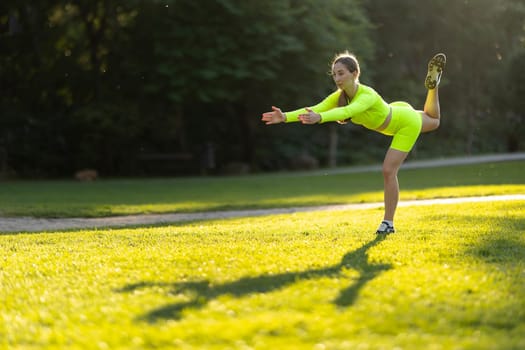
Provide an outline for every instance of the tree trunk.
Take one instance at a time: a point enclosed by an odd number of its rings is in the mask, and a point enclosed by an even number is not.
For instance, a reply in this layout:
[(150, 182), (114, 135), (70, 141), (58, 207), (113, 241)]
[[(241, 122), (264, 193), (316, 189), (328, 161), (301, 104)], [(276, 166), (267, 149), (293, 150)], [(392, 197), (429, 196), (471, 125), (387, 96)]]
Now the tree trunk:
[(100, 94), (101, 76), (102, 60), (99, 54), (107, 27), (109, 12), (109, 3), (104, 0), (101, 7), (97, 7), (98, 3), (92, 4), (92, 8), (85, 4), (79, 4), (80, 15), (86, 28), (86, 34), (88, 41), (90, 59), (93, 83), (93, 92), (95, 102), (99, 99)]

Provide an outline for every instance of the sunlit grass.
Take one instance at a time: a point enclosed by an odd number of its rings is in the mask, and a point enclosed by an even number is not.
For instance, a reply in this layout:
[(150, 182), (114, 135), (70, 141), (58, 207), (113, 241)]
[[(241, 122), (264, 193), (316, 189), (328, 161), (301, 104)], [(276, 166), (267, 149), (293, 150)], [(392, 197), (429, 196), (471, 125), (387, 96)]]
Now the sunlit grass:
[[(330, 175), (307, 175), (281, 174), (231, 177), (152, 179), (104, 180), (93, 183), (78, 183), (69, 181), (15, 182), (0, 183), (0, 215), (9, 216), (71, 217), (80, 216), (103, 216), (148, 213), (187, 212), (232, 209), (245, 209), (370, 202), (380, 202), (383, 198), (383, 180), (380, 171), (366, 173)], [(525, 179), (523, 173), (525, 161), (509, 162), (435, 168), (402, 170), (399, 176), (402, 200), (444, 197), (471, 196), (494, 194), (525, 193)]]
[(373, 232), (382, 216), (382, 210), (317, 212), (205, 222), (150, 228), (0, 235), (0, 245), (3, 255), (0, 261), (0, 347), (8, 348), (211, 349), (439, 349), (521, 349), (525, 347), (525, 214), (523, 201), (399, 208), (396, 227), (398, 232), (378, 241)]

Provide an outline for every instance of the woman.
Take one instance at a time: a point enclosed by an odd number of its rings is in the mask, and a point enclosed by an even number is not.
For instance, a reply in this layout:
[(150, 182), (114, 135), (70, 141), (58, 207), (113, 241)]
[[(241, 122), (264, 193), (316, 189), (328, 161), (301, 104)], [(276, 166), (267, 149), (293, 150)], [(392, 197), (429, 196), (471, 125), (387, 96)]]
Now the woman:
[(393, 221), (395, 212), (399, 198), (399, 188), (397, 176), (398, 170), (412, 148), (421, 132), (427, 132), (437, 129), (440, 123), (440, 109), (438, 91), (441, 75), (446, 62), (446, 56), (441, 53), (434, 56), (428, 64), (428, 72), (425, 82), (425, 86), (428, 90), (426, 100), (422, 111), (416, 110), (406, 102), (394, 102), (388, 105), (377, 92), (370, 87), (359, 83), (360, 70), (358, 61), (354, 55), (347, 52), (337, 55), (332, 64), (332, 75), (338, 90), (331, 94), (315, 106), (284, 113), (278, 108), (272, 105), (272, 111), (263, 114), (262, 119), (267, 125), (285, 122), (295, 122), (299, 121), (305, 124), (313, 124), (334, 121), (344, 123), (349, 120), (354, 123), (394, 138), (383, 161), (384, 193), (384, 202), (385, 210), (384, 217), (376, 233), (381, 234), (395, 233)]

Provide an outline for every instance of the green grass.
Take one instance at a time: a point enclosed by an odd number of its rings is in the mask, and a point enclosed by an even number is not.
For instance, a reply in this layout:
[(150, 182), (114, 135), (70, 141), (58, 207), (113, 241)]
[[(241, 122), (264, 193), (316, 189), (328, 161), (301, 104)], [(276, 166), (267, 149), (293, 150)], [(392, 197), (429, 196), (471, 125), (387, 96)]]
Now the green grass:
[(381, 210), (300, 213), (262, 217), (201, 222), (150, 228), (0, 235), (0, 348), (11, 349), (63, 348), (72, 349), (472, 349), (525, 349), (525, 201), (502, 202), (398, 208), (396, 234), (378, 240), (373, 232), (382, 214)]
[[(84, 216), (89, 217), (146, 213), (187, 212), (217, 210), (300, 206), (383, 201), (383, 181), (381, 173), (377, 171), (357, 174), (323, 175), (306, 175), (282, 174), (235, 177), (159, 179), (104, 180), (93, 183), (79, 183), (71, 181), (0, 182), (0, 215), (7, 216), (66, 217)], [(525, 161), (507, 162), (437, 168), (401, 170), (399, 177), (401, 188), (401, 200), (429, 198), (516, 193), (525, 193), (525, 184), (523, 172)]]
[[(445, 349), (525, 349), (525, 201), (510, 201), (426, 206), (400, 207), (396, 216), (396, 233), (380, 240), (373, 232), (382, 216), (382, 209), (312, 212), (249, 218), (208, 221), (151, 227), (37, 233), (0, 234), (0, 349)], [(0, 213), (7, 215), (66, 216), (98, 216), (131, 213), (265, 207), (382, 201), (382, 179), (380, 173), (355, 174), (316, 176), (271, 175), (228, 178), (202, 178), (139, 180), (107, 180), (89, 184), (70, 182), (9, 182), (0, 184)], [(401, 171), (401, 199), (410, 199), (516, 193), (525, 193), (523, 174), (524, 161)]]

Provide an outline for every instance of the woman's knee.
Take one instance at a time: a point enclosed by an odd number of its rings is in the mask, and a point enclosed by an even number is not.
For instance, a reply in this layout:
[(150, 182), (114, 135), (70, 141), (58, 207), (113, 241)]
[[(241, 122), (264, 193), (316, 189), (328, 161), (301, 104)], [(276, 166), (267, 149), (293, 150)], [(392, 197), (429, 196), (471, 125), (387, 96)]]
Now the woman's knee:
[(383, 162), (383, 176), (385, 180), (397, 178), (397, 174), (401, 165), (406, 158), (408, 154), (408, 152), (399, 151), (393, 148), (389, 148), (386, 154), (385, 159)]
[(422, 117), (422, 127), (421, 132), (427, 132), (435, 130), (439, 128), (440, 124), (440, 119), (431, 117), (425, 113)]
[(397, 176), (398, 170), (399, 168), (391, 164), (385, 163), (383, 163), (382, 171), (384, 179), (387, 180), (393, 178), (394, 178)]
[(408, 154), (407, 152), (400, 151), (391, 147), (387, 152), (383, 163), (382, 170), (385, 180), (394, 179), (397, 177), (398, 170), (403, 162), (406, 158)]
[(433, 119), (432, 122), (433, 130), (435, 130), (439, 128), (440, 124), (440, 119)]

